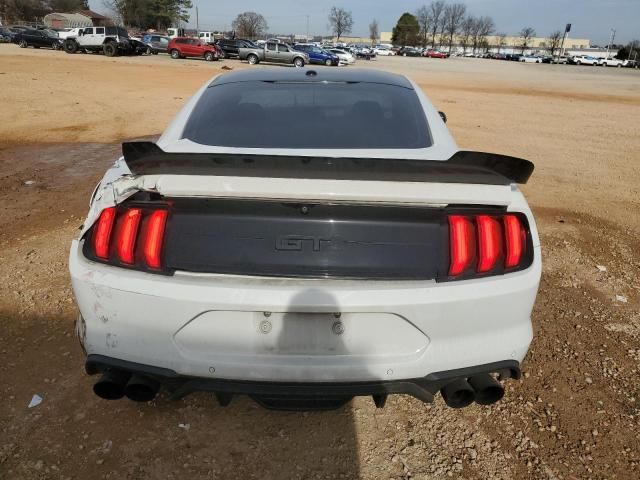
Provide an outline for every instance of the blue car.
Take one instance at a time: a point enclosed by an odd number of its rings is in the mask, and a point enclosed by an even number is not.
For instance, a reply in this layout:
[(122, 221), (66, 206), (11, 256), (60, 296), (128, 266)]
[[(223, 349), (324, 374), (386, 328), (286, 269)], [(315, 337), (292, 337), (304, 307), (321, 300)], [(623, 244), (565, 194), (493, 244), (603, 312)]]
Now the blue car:
[(339, 60), (338, 56), (323, 49), (313, 44), (295, 44), (293, 47), (295, 50), (307, 53), (309, 56), (311, 64), (323, 64), (327, 66), (336, 66), (339, 64)]

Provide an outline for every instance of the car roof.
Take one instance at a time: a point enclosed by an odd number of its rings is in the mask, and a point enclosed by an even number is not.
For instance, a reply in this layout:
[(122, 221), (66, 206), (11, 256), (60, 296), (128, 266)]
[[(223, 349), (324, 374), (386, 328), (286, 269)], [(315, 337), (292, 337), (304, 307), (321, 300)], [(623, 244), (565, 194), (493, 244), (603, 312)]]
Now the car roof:
[(272, 67), (260, 69), (248, 69), (221, 75), (217, 77), (211, 82), (210, 86), (242, 82), (318, 82), (359, 82), (387, 84), (412, 89), (412, 85), (406, 77), (400, 75), (378, 70), (357, 68), (341, 69), (314, 69), (306, 68), (284, 69)]

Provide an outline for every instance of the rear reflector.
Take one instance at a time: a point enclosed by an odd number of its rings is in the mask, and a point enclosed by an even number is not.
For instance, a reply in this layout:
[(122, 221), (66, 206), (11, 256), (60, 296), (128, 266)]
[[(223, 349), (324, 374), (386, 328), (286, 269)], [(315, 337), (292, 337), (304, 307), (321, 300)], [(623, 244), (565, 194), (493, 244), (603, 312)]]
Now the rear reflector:
[(150, 216), (144, 241), (144, 257), (147, 264), (150, 268), (155, 268), (157, 269), (161, 267), (161, 252), (167, 215), (167, 210), (158, 210), (153, 212)]
[(115, 207), (110, 207), (102, 211), (94, 231), (93, 244), (94, 242), (94, 252), (97, 257), (103, 259), (108, 259), (109, 257), (110, 238), (115, 218), (116, 211)]
[(450, 250), (449, 277), (470, 278), (480, 276), (500, 274), (517, 269), (526, 267), (531, 261), (530, 255), (526, 255), (528, 236), (525, 226), (526, 222), (521, 214), (496, 214), (462, 215), (456, 214), (448, 216), (449, 224), (449, 240)]
[(122, 216), (121, 224), (116, 237), (116, 247), (119, 258), (124, 263), (129, 264), (133, 264), (135, 259), (134, 252), (135, 246), (140, 220), (143, 212), (137, 208), (133, 208), (125, 211), (125, 212)]
[(518, 266), (525, 252), (526, 246), (526, 233), (522, 224), (516, 215), (504, 215), (504, 221), (506, 244), (505, 268), (512, 268)]
[(476, 220), (478, 233), (479, 257), (477, 271), (482, 273), (490, 271), (495, 267), (501, 255), (502, 235), (500, 223), (493, 217), (486, 215), (477, 215)]
[(451, 254), (449, 276), (458, 276), (468, 269), (475, 256), (475, 236), (472, 224), (470, 218), (463, 216), (453, 215), (449, 217), (450, 243), (450, 256)]

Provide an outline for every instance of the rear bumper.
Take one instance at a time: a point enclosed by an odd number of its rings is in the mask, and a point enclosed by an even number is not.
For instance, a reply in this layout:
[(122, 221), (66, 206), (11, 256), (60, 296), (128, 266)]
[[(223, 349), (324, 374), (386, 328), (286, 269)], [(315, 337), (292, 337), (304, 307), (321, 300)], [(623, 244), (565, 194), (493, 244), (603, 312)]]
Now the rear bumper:
[(405, 394), (410, 395), (426, 403), (431, 403), (439, 390), (452, 381), (481, 374), (496, 374), (500, 380), (519, 379), (521, 374), (518, 361), (511, 360), (441, 372), (432, 373), (425, 377), (392, 381), (307, 383), (303, 382), (263, 382), (202, 378), (180, 375), (171, 370), (144, 365), (99, 355), (89, 355), (86, 361), (85, 368), (87, 373), (93, 375), (112, 370), (141, 375), (152, 378), (164, 387), (170, 393), (171, 399), (176, 400), (195, 392), (202, 391), (214, 393), (221, 405), (226, 406), (235, 395), (247, 395), (266, 408), (288, 410), (326, 409), (339, 407), (356, 396), (372, 396), (377, 407), (383, 407), (389, 394)]
[(533, 265), (525, 270), (501, 276), (455, 282), (407, 281), (309, 280), (180, 273), (170, 276), (154, 275), (91, 262), (83, 256), (78, 241), (73, 241), (69, 264), (74, 291), (82, 317), (79, 333), (87, 353), (169, 370), (178, 375), (216, 380), (311, 383), (400, 381), (426, 377), (434, 373), (510, 360), (522, 362), (532, 338), (531, 313), (540, 277), (540, 249), (536, 246)]

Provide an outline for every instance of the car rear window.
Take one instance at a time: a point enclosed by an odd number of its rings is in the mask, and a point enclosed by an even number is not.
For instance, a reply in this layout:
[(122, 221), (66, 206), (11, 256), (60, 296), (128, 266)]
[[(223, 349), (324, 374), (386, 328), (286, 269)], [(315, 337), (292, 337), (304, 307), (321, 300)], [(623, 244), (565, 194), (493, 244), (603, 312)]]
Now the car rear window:
[(427, 122), (416, 92), (409, 88), (385, 84), (357, 82), (265, 82), (254, 81), (212, 85), (207, 89), (196, 105), (185, 126), (182, 137), (204, 145), (253, 148), (281, 148), (322, 149), (335, 148), (376, 149), (413, 149), (430, 147), (432, 143)]

